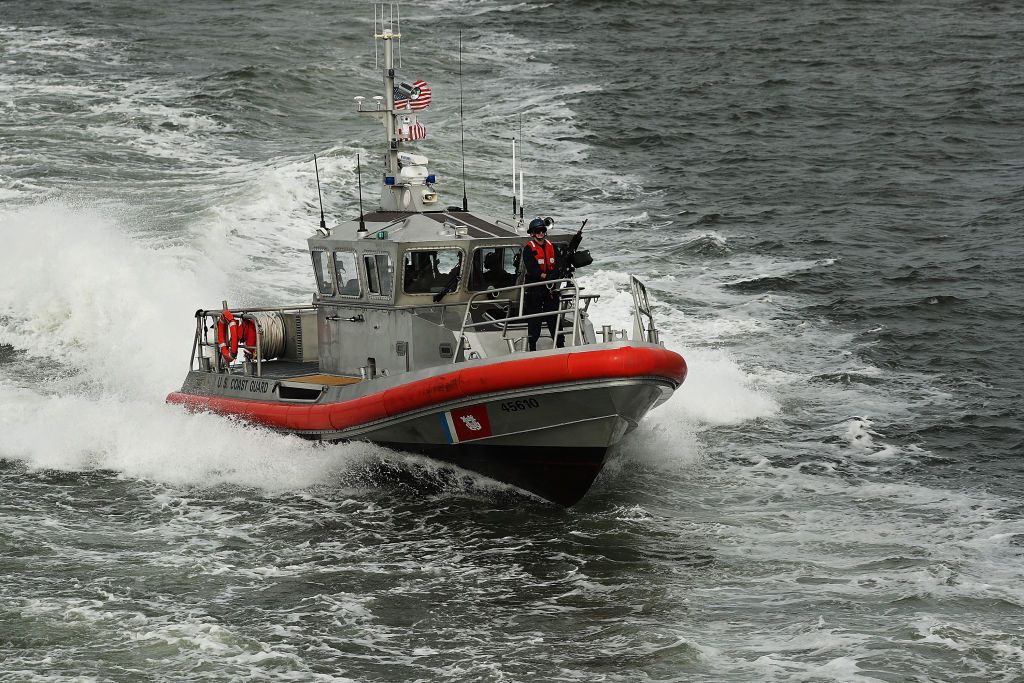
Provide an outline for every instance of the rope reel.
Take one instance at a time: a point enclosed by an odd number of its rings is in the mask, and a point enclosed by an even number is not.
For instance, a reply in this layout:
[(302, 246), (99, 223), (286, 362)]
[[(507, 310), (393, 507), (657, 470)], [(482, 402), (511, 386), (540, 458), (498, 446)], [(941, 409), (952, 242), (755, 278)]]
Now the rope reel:
[(285, 326), (283, 316), (276, 312), (255, 312), (244, 314), (241, 335), (241, 344), (256, 357), (257, 326), (259, 330), (260, 351), (259, 356), (264, 360), (274, 359), (284, 354), (285, 348)]

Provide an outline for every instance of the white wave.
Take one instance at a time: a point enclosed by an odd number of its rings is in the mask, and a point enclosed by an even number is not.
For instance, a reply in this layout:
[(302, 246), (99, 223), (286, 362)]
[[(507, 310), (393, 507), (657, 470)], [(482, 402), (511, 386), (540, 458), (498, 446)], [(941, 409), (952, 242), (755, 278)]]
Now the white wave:
[(378, 457), (386, 451), (364, 444), (321, 446), (294, 437), (281, 435), (243, 423), (210, 414), (188, 414), (176, 406), (164, 405), (161, 401), (68, 394), (46, 395), (4, 383), (0, 385), (0, 457), (19, 459), (34, 469), (82, 470), (111, 470), (127, 477), (153, 480), (168, 484), (206, 487), (225, 484), (257, 487), (270, 491), (292, 490), (333, 481), (339, 473), (370, 458)]
[(0, 341), (40, 357), (46, 357), (73, 370), (80, 379), (112, 391), (134, 395), (158, 395), (183, 372), (194, 326), (192, 315), (199, 304), (211, 301), (226, 284), (223, 274), (209, 263), (197, 268), (196, 254), (174, 247), (149, 247), (131, 237), (112, 217), (90, 209), (60, 203), (51, 203), (0, 214), (0, 233), (5, 234), (5, 247), (0, 257)]
[(843, 436), (854, 452), (854, 459), (872, 461), (895, 459), (901, 453), (900, 449), (893, 445), (885, 444), (876, 444), (875, 438), (882, 436), (872, 429), (873, 424), (871, 420), (864, 418), (853, 418), (847, 424), (843, 432)]
[[(752, 374), (742, 369), (726, 350), (688, 344), (674, 334), (672, 320), (664, 315), (673, 309), (663, 306), (652, 293), (650, 302), (661, 311), (656, 319), (667, 347), (681, 354), (687, 363), (688, 377), (668, 402), (653, 411), (627, 439), (618, 451), (628, 453), (628, 460), (670, 470), (690, 467), (702, 461), (707, 451), (699, 434), (709, 427), (739, 424), (776, 415), (779, 411), (778, 403)], [(596, 270), (580, 278), (581, 285), (589, 292), (602, 292), (601, 299), (590, 308), (591, 319), (598, 330), (604, 323), (633, 335), (633, 299), (628, 289), (629, 275), (620, 271)], [(625, 464), (620, 459), (608, 463), (612, 470)], [(695, 332), (686, 339), (702, 339), (700, 332)], [(718, 321), (712, 320), (707, 323), (713, 328)]]
[(40, 26), (28, 27), (0, 26), (0, 36), (3, 40), (5, 57), (19, 57), (36, 61), (42, 58), (56, 58), (78, 61), (97, 58), (107, 53), (109, 44), (101, 39), (80, 35), (74, 35), (60, 28)]
[[(125, 45), (66, 33), (60, 29), (45, 27), (0, 29), (6, 53), (17, 56), (17, 68), (0, 71), (0, 95), (11, 93), (4, 104), (8, 121), (26, 130), (39, 126), (46, 127), (48, 140), (66, 140), (65, 146), (48, 146), (46, 164), (64, 163), (74, 166), (82, 165), (81, 145), (101, 144), (106, 155), (141, 155), (186, 166), (186, 172), (230, 165), (239, 161), (221, 149), (221, 138), (233, 128), (187, 103), (194, 92), (185, 75), (110, 77), (110, 65), (122, 62)], [(30, 144), (23, 149), (12, 148), (4, 151), (39, 160), (39, 150)], [(55, 111), (54, 100), (67, 103)], [(67, 76), (69, 62), (75, 76)]]
[[(779, 406), (764, 388), (758, 387), (755, 378), (739, 366), (726, 350), (680, 343), (673, 333), (673, 319), (662, 316), (655, 321), (662, 329), (667, 347), (680, 353), (687, 362), (688, 374), (685, 382), (662, 411), (675, 413), (669, 420), (682, 418), (691, 423), (701, 425), (724, 424), (736, 424), (777, 413)], [(615, 271), (599, 270), (579, 279), (587, 291), (606, 292), (592, 308), (592, 317), (597, 330), (603, 324), (611, 324), (614, 329), (624, 329), (632, 337), (633, 319), (633, 300), (628, 288), (628, 274)], [(720, 328), (720, 319), (693, 322), (708, 334), (703, 337), (705, 343)], [(651, 303), (657, 309), (660, 305), (656, 296), (651, 296)], [(667, 307), (662, 307), (663, 314), (672, 310)], [(689, 338), (702, 336), (694, 332)]]
[[(210, 209), (211, 219), (199, 226), (198, 247), (218, 263), (232, 263), (232, 279), (249, 298), (241, 303), (290, 304), (307, 302), (315, 287), (306, 242), (318, 227), (320, 210), (314, 165), (311, 157), (306, 159), (279, 159), (267, 164), (251, 164), (233, 172), (233, 177), (246, 179), (234, 186), (234, 194)], [(359, 216), (355, 188), (356, 157), (329, 150), (319, 161), (325, 215), (328, 226)]]
[(14, 200), (18, 200), (26, 196), (27, 193), (22, 190), (9, 186), (8, 181), (0, 177), (0, 183), (7, 186), (0, 186), (0, 202), (6, 202)]
[(208, 169), (215, 164), (228, 167), (240, 163), (238, 159), (220, 149), (218, 136), (232, 132), (232, 127), (218, 121), (206, 114), (182, 107), (178, 102), (186, 98), (186, 92), (175, 83), (164, 80), (140, 79), (112, 90), (108, 84), (97, 82), (85, 96), (91, 102), (86, 123), (88, 132), (106, 146), (125, 147), (144, 155)]
[(544, 3), (524, 2), (503, 4), (489, 7), (485, 5), (477, 4), (466, 7), (466, 3), (461, 0), (457, 3), (463, 7), (447, 9), (450, 11), (455, 11), (460, 16), (469, 16), (474, 17), (481, 16), (492, 13), (499, 13), (506, 14), (511, 13), (520, 14), (526, 12), (531, 12), (546, 8), (551, 7), (553, 3)]
[(213, 306), (235, 286), (219, 264), (184, 246), (169, 247), (129, 233), (121, 218), (64, 203), (51, 203), (0, 214), (0, 233), (5, 235), (6, 249), (0, 253), (0, 342), (27, 352), (45, 372), (20, 373), (20, 364), (5, 365), (0, 400), (0, 453), (40, 468), (117, 470), (127, 476), (191, 484), (232, 483), (266, 487), (301, 487), (327, 480), (337, 469), (363, 453), (362, 447), (314, 448), (311, 444), (208, 415), (192, 415), (162, 403), (166, 394), (178, 388), (185, 373), (194, 330), (194, 310)]
[(724, 282), (734, 285), (766, 278), (781, 277), (811, 270), (830, 267), (835, 264), (837, 260), (833, 258), (826, 258), (814, 260), (797, 260), (783, 259), (757, 255), (747, 255), (742, 257), (735, 256), (726, 260), (716, 269), (718, 277)]

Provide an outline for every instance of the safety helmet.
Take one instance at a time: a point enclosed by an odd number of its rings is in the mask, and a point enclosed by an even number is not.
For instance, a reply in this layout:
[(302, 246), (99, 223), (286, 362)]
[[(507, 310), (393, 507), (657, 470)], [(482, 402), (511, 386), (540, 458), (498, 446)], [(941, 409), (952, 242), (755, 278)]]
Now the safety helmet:
[(527, 232), (532, 235), (539, 231), (544, 231), (545, 233), (548, 229), (548, 223), (543, 217), (536, 217), (529, 224)]

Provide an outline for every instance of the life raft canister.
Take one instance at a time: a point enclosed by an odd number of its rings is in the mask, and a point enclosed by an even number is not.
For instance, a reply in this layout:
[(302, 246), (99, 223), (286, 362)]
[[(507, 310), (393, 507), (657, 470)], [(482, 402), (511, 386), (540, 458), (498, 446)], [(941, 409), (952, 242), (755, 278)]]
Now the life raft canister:
[(532, 238), (527, 244), (534, 256), (542, 273), (553, 273), (556, 269), (555, 262), (556, 256), (553, 244), (549, 241), (545, 240), (544, 245), (538, 245)]
[(228, 364), (233, 362), (237, 354), (239, 339), (239, 323), (230, 311), (225, 310), (218, 319), (217, 324), (217, 342), (222, 356)]

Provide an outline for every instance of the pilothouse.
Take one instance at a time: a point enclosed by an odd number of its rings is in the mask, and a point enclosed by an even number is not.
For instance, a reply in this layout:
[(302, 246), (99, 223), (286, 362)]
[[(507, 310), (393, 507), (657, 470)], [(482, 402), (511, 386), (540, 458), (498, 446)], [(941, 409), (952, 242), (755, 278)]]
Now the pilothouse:
[[(572, 505), (585, 495), (601, 469), (609, 450), (654, 407), (667, 400), (684, 380), (687, 368), (681, 356), (662, 347), (643, 283), (631, 276), (634, 311), (633, 333), (592, 322), (590, 310), (601, 294), (581, 291), (574, 271), (591, 263), (589, 254), (579, 249), (584, 229), (555, 233), (552, 219), (540, 219), (552, 248), (552, 262), (541, 278), (529, 278), (526, 259), (535, 258), (522, 209), (522, 175), (512, 217), (500, 218), (469, 210), (464, 191), (461, 206), (443, 207), (427, 156), (414, 149), (428, 136), (423, 117), (433, 98), (427, 82), (397, 78), (395, 56), (400, 50), (401, 33), (394, 9), (380, 4), (375, 10), (374, 39), (382, 55), (382, 94), (370, 100), (357, 96), (357, 113), (383, 123), (385, 149), (377, 209), (330, 227), (325, 226), (308, 239), (315, 289), (312, 305), (258, 308), (221, 307), (196, 312), (192, 359), (182, 388), (168, 396), (168, 402), (240, 417), (269, 428), (321, 441), (364, 440), (434, 458), (520, 488), (558, 504)], [(546, 333), (530, 352), (529, 330), (539, 322)]]

